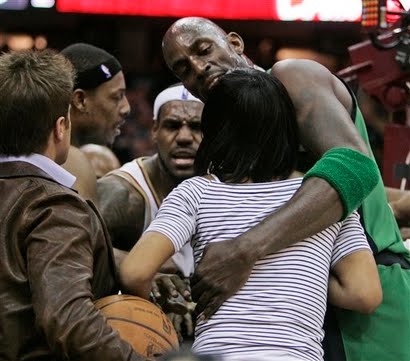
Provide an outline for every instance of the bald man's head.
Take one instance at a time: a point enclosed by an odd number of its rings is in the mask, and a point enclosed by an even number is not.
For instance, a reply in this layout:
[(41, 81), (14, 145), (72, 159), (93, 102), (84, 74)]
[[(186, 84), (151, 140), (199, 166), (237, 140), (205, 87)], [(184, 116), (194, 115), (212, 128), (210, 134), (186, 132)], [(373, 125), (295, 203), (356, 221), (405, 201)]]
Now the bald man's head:
[(185, 86), (192, 94), (205, 101), (209, 89), (216, 83), (219, 77), (228, 71), (237, 68), (252, 66), (243, 55), (244, 44), (240, 36), (234, 32), (228, 34), (217, 25), (208, 19), (195, 17), (188, 17), (177, 20), (168, 30), (163, 39), (163, 52), (164, 58), (168, 66), (179, 79), (183, 82)]

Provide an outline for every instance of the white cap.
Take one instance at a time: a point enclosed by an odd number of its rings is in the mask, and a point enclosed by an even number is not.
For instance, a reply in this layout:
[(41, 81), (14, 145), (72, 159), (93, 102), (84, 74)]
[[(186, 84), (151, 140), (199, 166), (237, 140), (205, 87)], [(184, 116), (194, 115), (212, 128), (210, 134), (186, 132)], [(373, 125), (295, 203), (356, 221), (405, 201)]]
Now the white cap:
[(159, 93), (154, 102), (153, 115), (153, 119), (156, 120), (158, 116), (159, 110), (161, 106), (170, 101), (178, 100), (183, 101), (196, 101), (202, 103), (202, 101), (194, 96), (182, 85), (176, 85), (178, 86), (173, 86), (166, 89)]

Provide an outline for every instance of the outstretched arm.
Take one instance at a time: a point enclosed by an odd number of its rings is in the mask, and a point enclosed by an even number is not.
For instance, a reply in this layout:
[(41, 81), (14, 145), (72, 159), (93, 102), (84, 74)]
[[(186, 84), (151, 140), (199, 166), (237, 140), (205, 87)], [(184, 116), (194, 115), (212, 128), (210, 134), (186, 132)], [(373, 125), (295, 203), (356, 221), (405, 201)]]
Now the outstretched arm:
[(139, 240), (122, 263), (120, 269), (120, 279), (125, 291), (138, 296), (148, 299), (151, 291), (151, 284), (155, 275), (159, 270), (162, 264), (174, 254), (174, 247), (169, 238), (158, 232), (146, 232)]
[[(246, 281), (256, 260), (266, 255), (279, 250), (320, 231), (341, 219), (346, 212), (345, 205), (339, 191), (325, 179), (320, 177), (312, 177), (305, 180), (302, 185), (289, 202), (254, 228), (232, 241), (216, 243), (209, 245), (200, 264), (197, 268), (193, 281), (192, 293), (194, 300), (198, 301), (197, 310), (208, 317), (214, 313), (224, 301), (237, 291)], [(300, 141), (306, 149), (320, 158), (330, 149), (339, 148), (346, 148), (357, 151), (359, 155), (367, 155), (367, 147), (356, 130), (350, 114), (353, 104), (349, 93), (344, 84), (320, 64), (305, 60), (290, 60), (277, 63), (272, 69), (272, 74), (278, 77), (288, 90), (297, 111)], [(356, 202), (360, 204), (370, 191), (366, 190)], [(377, 179), (377, 168), (374, 163), (373, 179)], [(358, 161), (368, 160), (366, 156)]]

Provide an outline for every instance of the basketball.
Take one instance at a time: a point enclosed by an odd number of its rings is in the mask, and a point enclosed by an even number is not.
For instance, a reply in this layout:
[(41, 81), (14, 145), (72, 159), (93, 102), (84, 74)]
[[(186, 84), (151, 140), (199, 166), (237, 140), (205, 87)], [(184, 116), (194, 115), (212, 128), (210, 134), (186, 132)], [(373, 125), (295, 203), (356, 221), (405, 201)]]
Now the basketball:
[(151, 357), (158, 357), (168, 352), (178, 350), (179, 348), (178, 336), (171, 322), (163, 311), (151, 302), (139, 297), (128, 295), (112, 295), (100, 299), (95, 302), (96, 307), (105, 315), (108, 324), (114, 329), (118, 331), (122, 339), (126, 340), (134, 349), (138, 353), (144, 356)]

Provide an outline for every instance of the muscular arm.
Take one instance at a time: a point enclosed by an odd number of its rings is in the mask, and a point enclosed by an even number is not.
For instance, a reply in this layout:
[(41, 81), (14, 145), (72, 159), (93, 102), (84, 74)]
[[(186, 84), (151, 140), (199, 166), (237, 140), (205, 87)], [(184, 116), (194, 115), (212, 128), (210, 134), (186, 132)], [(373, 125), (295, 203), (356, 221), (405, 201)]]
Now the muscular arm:
[[(99, 179), (97, 183), (97, 190), (99, 201), (99, 207), (100, 211), (109, 231), (114, 249), (114, 255), (117, 268), (119, 270), (122, 263), (130, 251), (141, 236), (144, 229), (145, 201), (142, 195), (138, 192), (125, 180), (114, 175), (108, 175)], [(158, 278), (158, 281), (153, 283), (153, 291), (156, 297), (161, 297), (161, 293), (175, 295), (177, 291), (184, 295), (188, 298), (186, 284), (182, 285), (178, 276), (173, 276), (178, 270), (171, 257), (161, 265), (160, 272), (168, 274), (168, 279), (165, 274)]]
[(99, 179), (97, 183), (97, 191), (99, 203), (99, 209), (108, 228), (113, 246), (114, 247), (124, 251), (130, 251), (142, 233), (144, 225), (144, 219), (145, 205), (143, 197), (125, 180), (114, 175), (108, 175)]
[[(345, 147), (368, 154), (367, 148), (357, 131), (350, 116), (352, 105), (351, 97), (345, 86), (323, 66), (315, 62), (306, 60), (290, 60), (276, 63), (272, 69), (272, 74), (278, 77), (286, 87), (296, 108), (300, 140), (303, 146), (319, 158), (328, 150), (337, 147)], [(343, 208), (337, 193), (327, 181), (317, 178), (306, 180), (292, 199), (281, 209), (266, 220), (263, 226), (263, 233), (256, 228), (254, 233), (248, 234), (246, 238), (259, 239), (257, 243), (260, 248), (258, 258), (312, 235), (340, 220)]]
[[(211, 244), (205, 251), (203, 260), (197, 269), (193, 281), (195, 283), (192, 289), (194, 300), (199, 300), (197, 308), (200, 313), (206, 306), (205, 315), (210, 316), (223, 302), (240, 288), (246, 281), (256, 260), (266, 255), (279, 250), (320, 231), (341, 219), (343, 212), (343, 206), (336, 190), (323, 179), (314, 177), (306, 180), (287, 204), (268, 217), (264, 221), (235, 240)], [(357, 132), (349, 113), (352, 106), (351, 97), (344, 85), (325, 68), (319, 64), (308, 60), (289, 60), (276, 63), (272, 69), (272, 74), (276, 76), (283, 82), (291, 97), (297, 112), (300, 140), (305, 148), (319, 158), (328, 150), (335, 147), (346, 147), (367, 154), (367, 148)]]

